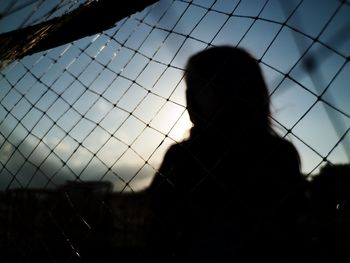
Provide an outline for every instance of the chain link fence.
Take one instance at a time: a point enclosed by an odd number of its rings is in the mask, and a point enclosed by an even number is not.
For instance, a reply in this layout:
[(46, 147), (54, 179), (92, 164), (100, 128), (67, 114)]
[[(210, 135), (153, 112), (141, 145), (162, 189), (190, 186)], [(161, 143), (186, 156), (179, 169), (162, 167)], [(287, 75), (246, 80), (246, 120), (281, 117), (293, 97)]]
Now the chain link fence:
[[(251, 52), (260, 64), (269, 88), (272, 104), (272, 119), (276, 131), (295, 145), (301, 157), (303, 174), (311, 178), (326, 164), (348, 163), (350, 156), (349, 60), (350, 7), (348, 1), (278, 1), (162, 0), (116, 21), (110, 28), (59, 45), (36, 51), (35, 46), (47, 36), (43, 33), (35, 36), (34, 52), (28, 53), (33, 46), (16, 45), (15, 39), (7, 43), (7, 56), (3, 56), (0, 80), (0, 143), (1, 237), (0, 245), (6, 262), (29, 261), (75, 262), (88, 259), (94, 261), (113, 256), (122, 260), (138, 260), (137, 249), (142, 250), (146, 241), (144, 233), (153, 217), (147, 207), (148, 197), (144, 194), (170, 145), (184, 139), (191, 126), (186, 107), (185, 97), (184, 68), (189, 55), (208, 47), (227, 44), (244, 48)], [(39, 1), (7, 1), (0, 9), (0, 29), (3, 36), (75, 12), (75, 15), (96, 1)], [(321, 10), (315, 13), (315, 5)]]

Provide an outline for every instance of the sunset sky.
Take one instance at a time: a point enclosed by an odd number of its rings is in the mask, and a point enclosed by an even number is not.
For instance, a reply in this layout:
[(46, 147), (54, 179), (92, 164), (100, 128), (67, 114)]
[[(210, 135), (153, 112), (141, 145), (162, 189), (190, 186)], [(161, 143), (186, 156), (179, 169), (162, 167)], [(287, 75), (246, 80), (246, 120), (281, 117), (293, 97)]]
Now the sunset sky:
[[(324, 158), (333, 163), (350, 162), (350, 131), (339, 144), (339, 140), (350, 127), (350, 63), (350, 3), (334, 0), (320, 1), (314, 0), (294, 1), (273, 0), (248, 1), (210, 0), (187, 1), (162, 0), (142, 11), (117, 22), (114, 28), (53, 49), (35, 54), (14, 62), (2, 71), (0, 77), (0, 190), (19, 187), (49, 188), (61, 184), (66, 180), (111, 180), (116, 191), (136, 191), (144, 188), (149, 184), (167, 149), (171, 144), (183, 140), (191, 126), (186, 109), (183, 72), (187, 59), (194, 53), (211, 45), (232, 45), (247, 49), (260, 63), (271, 94), (273, 122), (277, 131), (284, 136), (289, 128), (291, 132), (286, 138), (296, 145), (302, 160), (302, 171), (306, 174), (317, 171)], [(53, 9), (55, 1), (49, 1), (52, 5), (39, 5), (35, 2), (0, 19), (0, 32), (5, 32), (45, 20), (45, 14)], [(314, 66), (307, 72), (304, 57), (312, 61)], [(47, 18), (64, 13), (68, 5)], [(17, 17), (30, 18), (20, 21)]]

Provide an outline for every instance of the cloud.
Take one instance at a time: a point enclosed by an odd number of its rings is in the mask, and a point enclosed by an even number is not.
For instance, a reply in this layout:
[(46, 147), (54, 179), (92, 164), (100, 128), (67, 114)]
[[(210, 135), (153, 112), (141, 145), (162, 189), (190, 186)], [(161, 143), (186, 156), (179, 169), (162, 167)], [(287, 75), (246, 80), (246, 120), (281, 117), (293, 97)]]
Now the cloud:
[[(35, 155), (44, 155), (40, 156), (31, 157), (29, 161), (24, 159), (19, 150), (6, 141), (2, 146), (0, 159), (2, 164), (7, 163), (6, 168), (2, 169), (0, 177), (0, 191), (5, 191), (12, 180), (11, 188), (19, 188), (23, 187), (34, 188), (51, 188), (55, 185), (62, 185), (68, 180), (72, 180), (76, 179), (78, 175), (82, 181), (95, 181), (102, 180), (112, 182), (115, 191), (138, 191), (147, 187), (152, 179), (155, 172), (154, 169), (140, 160), (134, 164), (125, 155), (128, 162), (121, 160), (114, 172), (108, 170), (109, 165), (116, 156), (115, 144), (108, 144), (105, 149), (104, 155), (94, 155), (85, 148), (81, 146), (76, 149), (74, 144), (70, 144), (67, 140), (57, 145), (54, 152), (48, 152), (39, 150)], [(24, 152), (31, 152), (37, 144), (28, 140), (22, 142), (21, 149)], [(60, 157), (72, 152), (74, 152), (65, 165)], [(53, 184), (49, 183), (48, 178), (52, 179)], [(11, 160), (7, 161), (13, 152)], [(106, 159), (100, 158), (105, 155)], [(8, 170), (12, 171), (9, 174)]]

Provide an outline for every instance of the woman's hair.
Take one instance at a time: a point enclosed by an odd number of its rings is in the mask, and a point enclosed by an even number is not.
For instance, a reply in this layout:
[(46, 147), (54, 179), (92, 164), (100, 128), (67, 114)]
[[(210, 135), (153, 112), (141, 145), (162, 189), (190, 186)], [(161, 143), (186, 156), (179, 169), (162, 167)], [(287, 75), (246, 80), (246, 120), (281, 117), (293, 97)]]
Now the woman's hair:
[(252, 128), (264, 129), (268, 132), (271, 132), (270, 122), (269, 118), (270, 114), (270, 103), (268, 91), (258, 63), (249, 53), (242, 49), (228, 46), (222, 46), (218, 47), (211, 47), (192, 56), (189, 60), (186, 68), (185, 77), (187, 86), (186, 95), (188, 109), (191, 120), (195, 126), (214, 125), (223, 127), (232, 125), (247, 125)]

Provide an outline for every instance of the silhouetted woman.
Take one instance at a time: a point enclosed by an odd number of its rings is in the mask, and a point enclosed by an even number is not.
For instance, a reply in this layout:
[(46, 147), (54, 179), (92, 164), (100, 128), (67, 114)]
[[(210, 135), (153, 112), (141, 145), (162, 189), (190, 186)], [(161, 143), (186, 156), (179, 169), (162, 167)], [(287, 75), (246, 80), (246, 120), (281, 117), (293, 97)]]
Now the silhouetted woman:
[(190, 118), (193, 123), (189, 139), (174, 145), (167, 151), (162, 164), (149, 189), (152, 197), (155, 219), (152, 231), (151, 253), (154, 260), (166, 262), (251, 262), (255, 260), (267, 260), (274, 262), (289, 262), (296, 253), (298, 239), (295, 231), (296, 221), (303, 202), (301, 187), (304, 180), (299, 169), (299, 156), (292, 144), (281, 138), (273, 131), (270, 120), (270, 108), (269, 95), (258, 62), (244, 50), (227, 46), (209, 48), (196, 54), (189, 59), (185, 73), (187, 106)]

